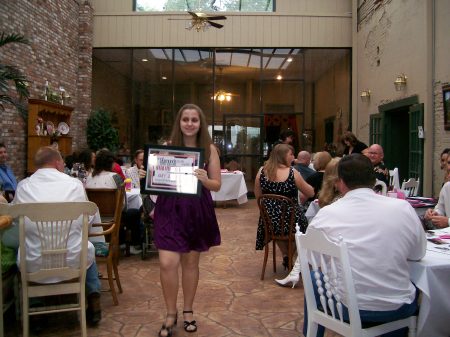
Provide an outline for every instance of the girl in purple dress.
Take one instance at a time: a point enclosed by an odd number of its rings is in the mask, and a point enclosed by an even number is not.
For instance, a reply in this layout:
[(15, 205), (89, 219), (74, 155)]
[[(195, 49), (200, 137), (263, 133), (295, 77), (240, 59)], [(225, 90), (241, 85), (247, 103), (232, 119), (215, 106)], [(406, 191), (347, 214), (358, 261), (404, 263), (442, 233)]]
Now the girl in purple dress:
[(205, 169), (195, 169), (195, 174), (202, 186), (201, 197), (162, 195), (158, 196), (154, 216), (154, 241), (159, 251), (160, 271), (160, 276), (167, 312), (166, 318), (159, 333), (160, 337), (172, 336), (172, 330), (177, 322), (177, 297), (179, 285), (178, 268), (181, 264), (182, 274), (182, 285), (184, 301), (183, 313), (184, 327), (185, 332), (195, 332), (197, 328), (196, 322), (193, 318), (193, 303), (199, 279), (199, 262), (200, 252), (207, 251), (210, 247), (220, 245), (220, 234), (210, 191), (218, 191), (221, 185), (220, 162), (219, 156), (208, 132), (205, 115), (199, 107), (193, 104), (186, 104), (179, 111), (175, 120), (169, 144), (173, 146), (179, 146), (203, 148), (205, 152)]

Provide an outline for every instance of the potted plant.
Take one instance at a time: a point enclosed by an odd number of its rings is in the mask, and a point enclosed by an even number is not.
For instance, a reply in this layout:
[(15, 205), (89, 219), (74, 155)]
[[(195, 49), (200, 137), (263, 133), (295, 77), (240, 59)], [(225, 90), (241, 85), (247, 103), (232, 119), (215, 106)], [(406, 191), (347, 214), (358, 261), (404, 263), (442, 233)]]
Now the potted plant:
[(87, 141), (88, 145), (92, 150), (96, 151), (102, 148), (107, 148), (111, 151), (114, 152), (118, 149), (119, 145), (119, 139), (118, 130), (114, 128), (111, 122), (111, 114), (107, 111), (101, 108), (100, 109), (93, 111), (91, 115), (87, 121)]
[[(24, 118), (28, 112), (22, 102), (24, 99), (29, 97), (28, 82), (27, 80), (20, 70), (16, 67), (11, 65), (7, 65), (0, 62), (0, 110), (4, 110), (4, 104), (11, 104), (17, 108)], [(21, 43), (28, 44), (28, 42), (24, 36), (16, 34), (7, 34), (3, 31), (0, 36), (0, 47), (4, 46), (10, 43)], [(9, 95), (9, 82), (13, 82), (16, 91), (20, 99), (15, 99)]]

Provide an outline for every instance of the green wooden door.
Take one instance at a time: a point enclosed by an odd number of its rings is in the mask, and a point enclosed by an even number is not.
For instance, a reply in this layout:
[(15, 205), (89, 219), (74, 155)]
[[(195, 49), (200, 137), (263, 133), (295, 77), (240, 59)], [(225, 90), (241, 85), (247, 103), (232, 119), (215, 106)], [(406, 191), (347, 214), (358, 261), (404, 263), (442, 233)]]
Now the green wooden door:
[(378, 144), (384, 147), (383, 130), (384, 130), (383, 121), (383, 114), (381, 113), (377, 113), (379, 114), (374, 114), (370, 115), (370, 134), (369, 145), (374, 144)]

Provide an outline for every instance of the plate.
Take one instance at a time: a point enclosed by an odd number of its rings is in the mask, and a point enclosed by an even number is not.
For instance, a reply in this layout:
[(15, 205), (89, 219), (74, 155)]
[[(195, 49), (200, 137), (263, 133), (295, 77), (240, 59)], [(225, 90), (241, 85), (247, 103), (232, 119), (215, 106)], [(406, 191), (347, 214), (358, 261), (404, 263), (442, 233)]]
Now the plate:
[(70, 129), (68, 125), (64, 122), (60, 122), (58, 125), (58, 131), (63, 135), (64, 135), (68, 134)]
[(53, 134), (55, 130), (54, 125), (51, 121), (47, 121), (46, 124), (46, 128), (48, 136), (49, 135), (53, 135)]

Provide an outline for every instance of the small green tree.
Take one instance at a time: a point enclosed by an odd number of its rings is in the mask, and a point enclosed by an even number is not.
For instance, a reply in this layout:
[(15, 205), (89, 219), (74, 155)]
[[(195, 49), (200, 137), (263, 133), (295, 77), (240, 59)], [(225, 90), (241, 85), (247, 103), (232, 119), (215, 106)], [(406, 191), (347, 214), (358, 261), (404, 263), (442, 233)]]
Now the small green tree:
[(102, 148), (107, 148), (111, 151), (114, 152), (118, 149), (119, 145), (119, 141), (118, 130), (112, 126), (111, 119), (111, 114), (107, 111), (101, 108), (100, 109), (93, 111), (91, 115), (87, 121), (87, 141), (88, 145), (92, 150), (96, 151)]

